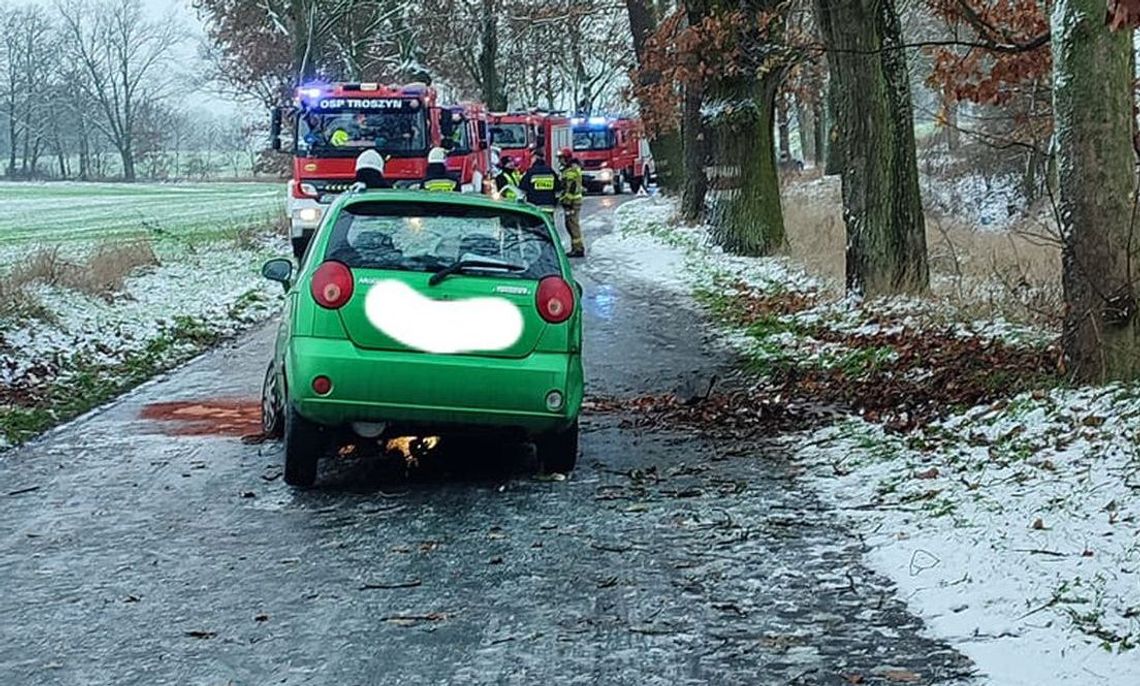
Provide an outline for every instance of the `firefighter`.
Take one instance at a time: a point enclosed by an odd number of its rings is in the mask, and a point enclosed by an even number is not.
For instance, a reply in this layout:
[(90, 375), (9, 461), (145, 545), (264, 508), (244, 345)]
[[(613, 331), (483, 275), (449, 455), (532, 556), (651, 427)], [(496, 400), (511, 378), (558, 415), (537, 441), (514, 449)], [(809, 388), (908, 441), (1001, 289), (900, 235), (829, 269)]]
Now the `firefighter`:
[(535, 150), (532, 164), (520, 182), (520, 188), (526, 195), (528, 201), (546, 212), (553, 223), (558, 201), (558, 195), (562, 188), (561, 180), (555, 170), (547, 164), (543, 151)]
[(460, 183), (446, 170), (447, 151), (440, 147), (435, 147), (429, 152), (426, 178), (422, 184), (422, 188), (427, 191), (438, 192), (452, 192), (460, 190)]
[(562, 191), (558, 198), (564, 210), (566, 228), (571, 238), (571, 250), (567, 253), (567, 257), (578, 258), (585, 257), (585, 248), (581, 230), (580, 217), (584, 194), (584, 184), (581, 164), (574, 156), (571, 148), (562, 148), (559, 154), (559, 158), (561, 165)]
[(517, 168), (515, 161), (512, 157), (506, 156), (501, 159), (502, 169), (499, 175), (495, 178), (496, 189), (504, 198), (512, 200), (517, 198), (517, 191), (522, 189), (523, 174)]
[(367, 189), (376, 189), (391, 188), (391, 184), (383, 177), (384, 167), (384, 159), (375, 149), (370, 149), (360, 153), (355, 162), (355, 182), (362, 184)]

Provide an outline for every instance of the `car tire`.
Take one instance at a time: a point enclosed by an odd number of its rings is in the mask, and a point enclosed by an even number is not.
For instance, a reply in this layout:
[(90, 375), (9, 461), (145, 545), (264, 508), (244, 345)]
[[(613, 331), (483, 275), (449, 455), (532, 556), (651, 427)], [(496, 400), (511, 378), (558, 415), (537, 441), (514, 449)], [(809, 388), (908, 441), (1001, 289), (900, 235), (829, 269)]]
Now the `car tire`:
[(311, 238), (306, 237), (292, 237), (292, 246), (293, 254), (299, 265), (300, 264)]
[(279, 439), (284, 435), (284, 419), (282, 411), (281, 396), (278, 386), (277, 376), (274, 365), (270, 363), (267, 368), (262, 390), (261, 407), (261, 415), (262, 433), (266, 438)]
[(554, 432), (540, 436), (536, 442), (536, 451), (539, 462), (544, 472), (549, 473), (568, 473), (574, 470), (578, 458), (579, 446), (579, 423), (576, 419), (570, 426), (560, 431)]
[(320, 459), (327, 445), (327, 437), (323, 427), (300, 416), (294, 407), (288, 404), (284, 413), (284, 444), (285, 460), (284, 481), (291, 486), (304, 489), (312, 487), (315, 483)]

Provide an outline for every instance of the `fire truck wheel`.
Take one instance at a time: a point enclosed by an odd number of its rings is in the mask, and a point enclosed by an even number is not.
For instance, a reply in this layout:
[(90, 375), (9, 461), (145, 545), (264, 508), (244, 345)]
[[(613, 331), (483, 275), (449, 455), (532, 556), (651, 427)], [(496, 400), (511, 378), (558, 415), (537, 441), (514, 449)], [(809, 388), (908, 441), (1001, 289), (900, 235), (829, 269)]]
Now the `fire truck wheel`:
[(624, 172), (619, 172), (615, 177), (613, 183), (613, 191), (615, 195), (621, 195), (624, 191)]
[(641, 190), (643, 182), (643, 177), (635, 176), (631, 178), (630, 183), (631, 192), (635, 194)]

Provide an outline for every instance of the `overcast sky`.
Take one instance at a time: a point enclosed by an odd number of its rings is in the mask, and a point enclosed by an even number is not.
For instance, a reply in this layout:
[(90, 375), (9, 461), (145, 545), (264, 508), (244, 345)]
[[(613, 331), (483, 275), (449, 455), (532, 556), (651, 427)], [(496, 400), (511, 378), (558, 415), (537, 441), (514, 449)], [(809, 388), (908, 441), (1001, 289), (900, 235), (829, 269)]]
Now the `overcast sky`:
[[(181, 65), (191, 65), (197, 60), (200, 42), (204, 39), (204, 26), (190, 5), (190, 0), (140, 0), (148, 15), (153, 18), (158, 19), (174, 15), (186, 29), (187, 39), (179, 50), (178, 60)], [(206, 98), (199, 99), (198, 103), (189, 107), (200, 107), (209, 102), (208, 109), (224, 113), (235, 112), (238, 108), (237, 104), (223, 99), (216, 93), (206, 93)], [(0, 0), (0, 3), (7, 7), (21, 7), (31, 5), (39, 5), (49, 7), (53, 4), (53, 0)]]

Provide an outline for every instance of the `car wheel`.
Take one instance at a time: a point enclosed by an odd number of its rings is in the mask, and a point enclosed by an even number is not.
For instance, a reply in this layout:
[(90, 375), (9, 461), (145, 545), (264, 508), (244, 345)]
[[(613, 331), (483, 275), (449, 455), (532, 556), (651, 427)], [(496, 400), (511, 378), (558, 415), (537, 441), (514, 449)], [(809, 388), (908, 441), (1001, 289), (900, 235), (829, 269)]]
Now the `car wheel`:
[(579, 424), (576, 419), (573, 424), (561, 431), (555, 432), (541, 436), (536, 442), (537, 457), (545, 473), (567, 473), (572, 472), (577, 462), (579, 447)]
[(306, 237), (294, 237), (292, 240), (292, 248), (295, 259), (300, 263), (307, 247), (310, 239)]
[(294, 407), (287, 404), (284, 414), (284, 438), (285, 466), (284, 479), (287, 484), (299, 488), (308, 488), (313, 486), (316, 480), (319, 461), (327, 445), (327, 436), (323, 427), (300, 416)]
[(263, 384), (261, 403), (261, 419), (263, 435), (269, 438), (280, 439), (284, 432), (284, 419), (282, 414), (279, 389), (274, 365), (270, 363), (267, 368), (266, 374)]

